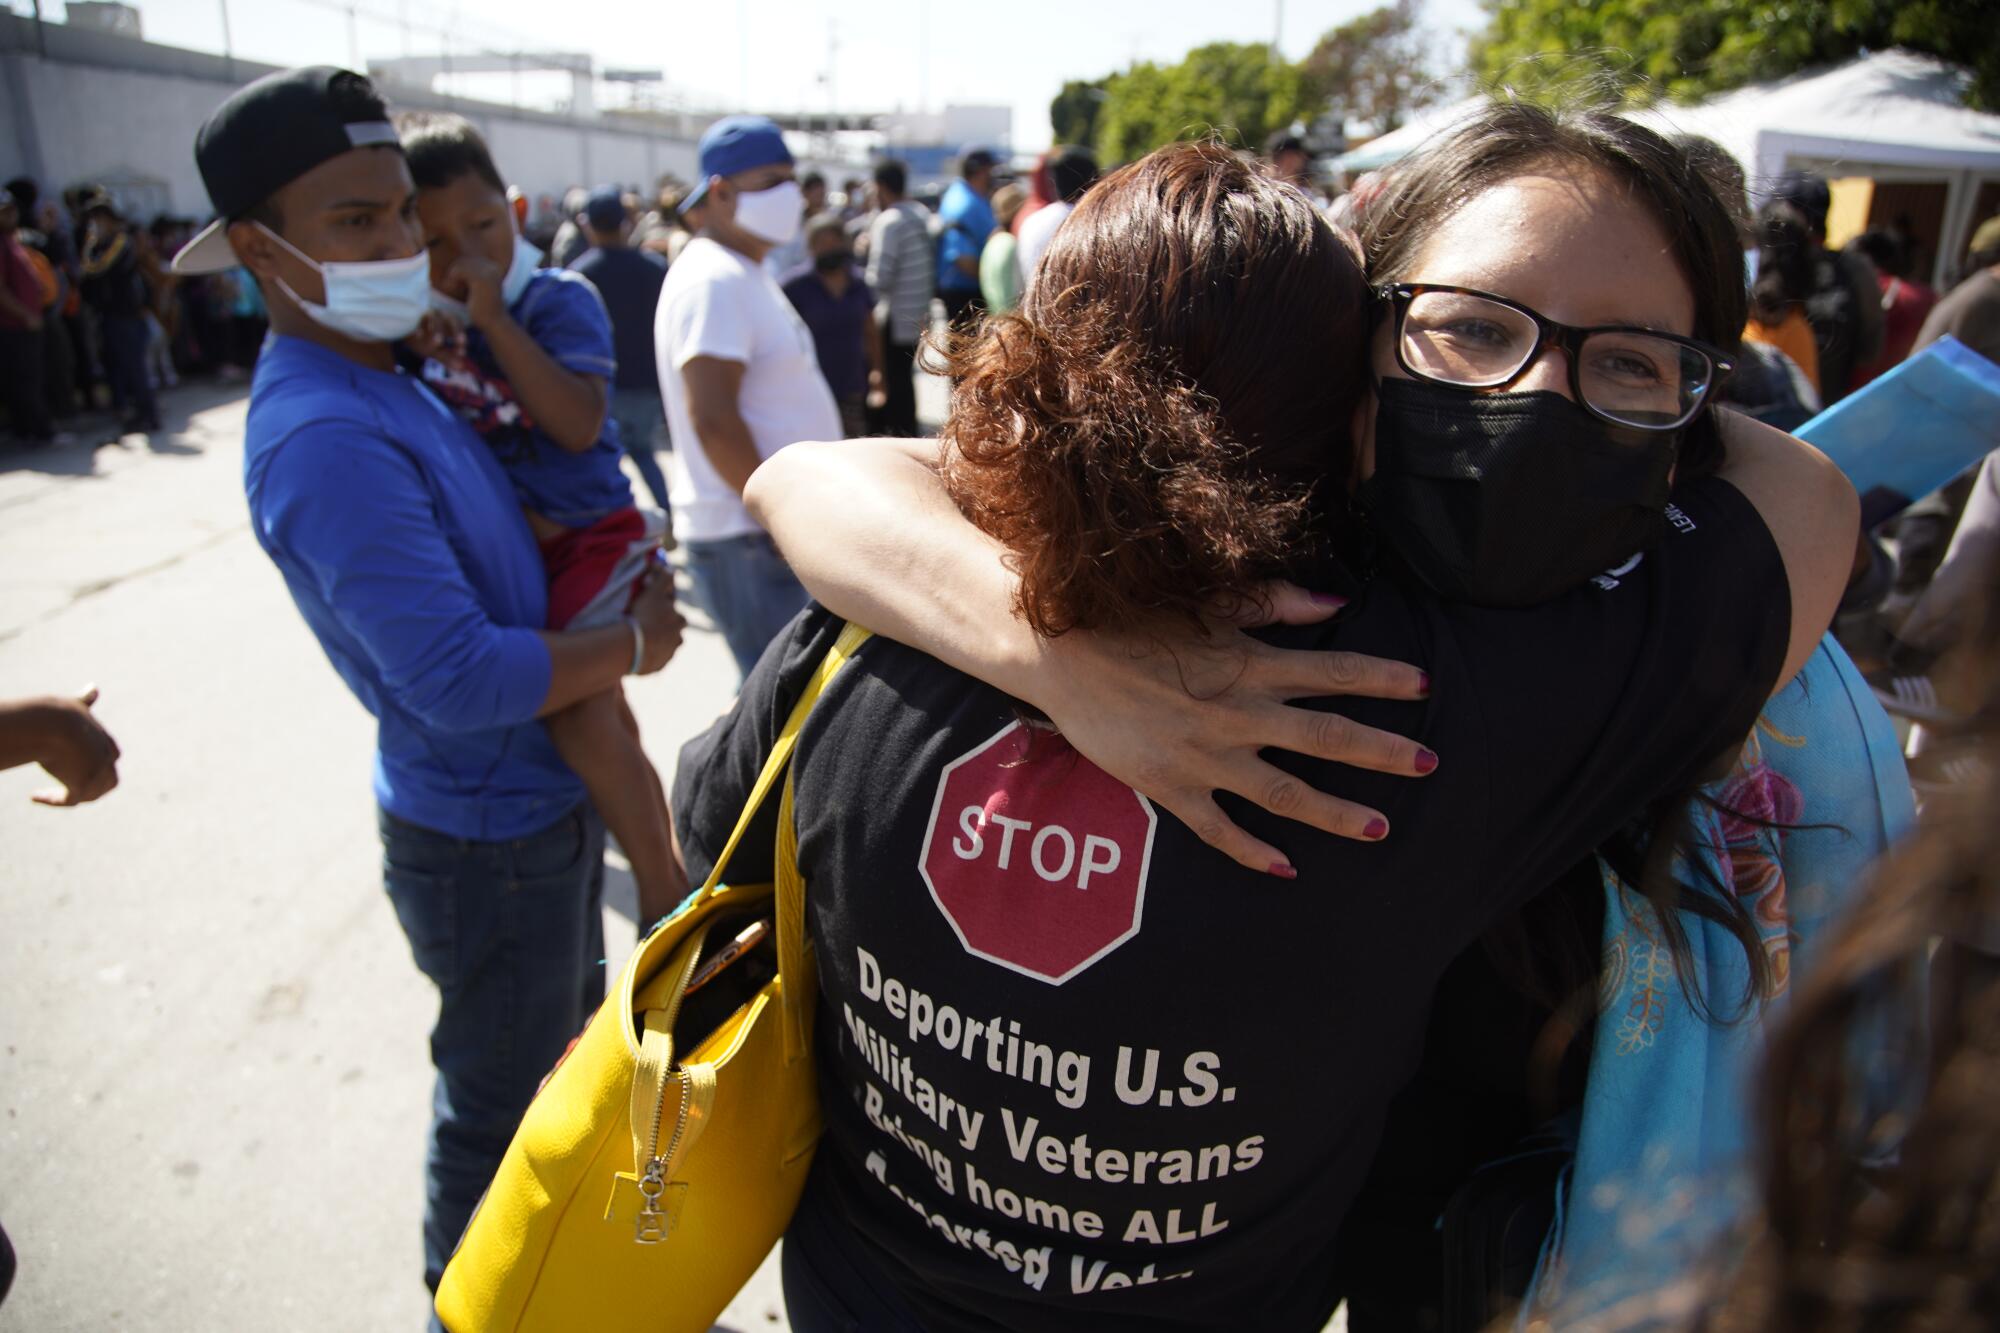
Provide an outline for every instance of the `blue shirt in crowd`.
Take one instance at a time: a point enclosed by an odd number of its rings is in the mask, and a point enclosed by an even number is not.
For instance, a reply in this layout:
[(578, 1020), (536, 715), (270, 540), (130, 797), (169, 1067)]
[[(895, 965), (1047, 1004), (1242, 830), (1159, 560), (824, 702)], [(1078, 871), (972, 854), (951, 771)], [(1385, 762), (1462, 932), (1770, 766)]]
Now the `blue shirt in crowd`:
[(867, 389), (867, 324), (876, 299), (858, 268), (850, 264), (846, 291), (836, 298), (811, 264), (787, 274), (781, 288), (812, 334), (821, 371), (837, 400), (864, 396)]
[[(621, 469), (616, 427), (608, 412), (598, 441), (587, 451), (570, 452), (548, 437), (526, 413), (485, 337), (475, 329), (466, 330), (466, 366), (454, 366), (432, 359), (422, 363), (421, 378), (479, 434), (506, 469), (520, 504), (566, 527), (585, 528), (634, 503), (630, 485)], [(563, 368), (613, 383), (617, 369), (610, 316), (595, 287), (581, 275), (558, 269), (539, 269), (509, 311), (534, 342)]]
[(408, 374), (370, 370), (310, 341), (280, 336), (269, 340), (256, 366), (245, 438), (245, 486), (255, 537), (280, 570), (296, 604), (340, 676), (379, 723), (374, 785), (380, 805), (398, 818), (459, 838), (505, 841), (544, 829), (585, 797), (583, 788), (534, 718), (551, 684), (552, 658), (536, 632), (546, 621), (546, 575), (532, 536), (500, 464), (456, 416)]
[(570, 263), (569, 269), (586, 277), (599, 293), (610, 316), (617, 367), (613, 386), (620, 390), (659, 390), (654, 334), (654, 320), (667, 266), (654, 254), (627, 246), (590, 249)]
[(939, 242), (938, 284), (940, 290), (977, 292), (979, 288), (977, 273), (965, 273), (954, 262), (961, 258), (970, 258), (976, 264), (987, 238), (996, 227), (996, 219), (989, 202), (962, 180), (951, 182), (940, 202), (939, 215), (944, 228)]

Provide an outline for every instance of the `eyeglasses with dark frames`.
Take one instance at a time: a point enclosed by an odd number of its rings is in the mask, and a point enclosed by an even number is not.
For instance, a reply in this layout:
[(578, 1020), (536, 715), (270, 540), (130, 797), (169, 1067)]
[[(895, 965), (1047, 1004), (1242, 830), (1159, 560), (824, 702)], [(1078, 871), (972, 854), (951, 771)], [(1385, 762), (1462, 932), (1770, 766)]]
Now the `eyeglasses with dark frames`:
[(1375, 293), (1392, 307), (1397, 363), (1414, 378), (1455, 387), (1487, 391), (1504, 390), (1519, 380), (1549, 345), (1565, 352), (1572, 395), (1585, 410), (1609, 423), (1636, 429), (1660, 431), (1679, 429), (1698, 415), (1715, 388), (1734, 367), (1719, 349), (1698, 340), (1638, 326), (1575, 327), (1555, 321), (1516, 301), (1474, 289), (1438, 284), (1397, 283), (1380, 286)]

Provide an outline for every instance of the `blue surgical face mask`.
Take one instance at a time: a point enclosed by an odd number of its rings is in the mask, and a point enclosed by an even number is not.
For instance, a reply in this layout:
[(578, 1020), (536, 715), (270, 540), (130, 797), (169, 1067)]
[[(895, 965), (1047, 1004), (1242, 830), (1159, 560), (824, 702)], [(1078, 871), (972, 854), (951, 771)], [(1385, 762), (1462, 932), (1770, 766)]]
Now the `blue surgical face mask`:
[(321, 275), (326, 297), (324, 304), (305, 300), (280, 277), (275, 279), (282, 290), (316, 323), (348, 337), (367, 342), (391, 342), (413, 333), (430, 306), (429, 257), (422, 251), (404, 259), (352, 262), (316, 261), (264, 225), (256, 223), (266, 234)]

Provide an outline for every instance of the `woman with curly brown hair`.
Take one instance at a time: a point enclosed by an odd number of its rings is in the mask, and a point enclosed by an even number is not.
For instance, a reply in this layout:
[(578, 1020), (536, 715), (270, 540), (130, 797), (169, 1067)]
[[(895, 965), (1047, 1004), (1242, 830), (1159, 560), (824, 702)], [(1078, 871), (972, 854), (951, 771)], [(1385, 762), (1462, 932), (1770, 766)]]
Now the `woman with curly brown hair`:
[[(1387, 1101), (1415, 1067), (1436, 974), (1497, 916), (1740, 741), (1765, 698), (1809, 653), (1833, 604), (1851, 552), (1854, 497), (1823, 459), (1774, 432), (1733, 430), (1721, 474), (1684, 480), (1665, 513), (1664, 469), (1644, 430), (1684, 428), (1706, 395), (1691, 292), (1658, 217), (1601, 172), (1554, 166), (1492, 186), (1438, 230), (1432, 290), (1474, 294), (1511, 283), (1507, 253), (1470, 256), (1471, 239), (1533, 224), (1555, 230), (1572, 262), (1623, 272), (1650, 305), (1644, 339), (1603, 308), (1540, 316), (1497, 419), (1425, 391), (1469, 369), (1423, 357), (1497, 346), (1491, 317), (1398, 293), (1397, 337), (1372, 342), (1375, 308), (1355, 251), (1320, 222), (1309, 201), (1216, 146), (1177, 144), (1105, 179), (1058, 232), (1023, 307), (955, 348), (943, 480), (902, 487), (885, 517), (879, 476), (834, 481), (815, 508), (871, 582), (934, 578), (932, 586), (878, 603), (882, 625), (1004, 681), (995, 689), (922, 652), (877, 637), (833, 680), (799, 739), (795, 817), (821, 985), (815, 1040), (826, 1132), (784, 1255), (795, 1327), (888, 1329), (1320, 1328), (1338, 1301), (1332, 1239), (1375, 1146)], [(1411, 431), (1511, 432), (1523, 423), (1569, 456), (1626, 446), (1657, 484), (1604, 483), (1578, 503), (1608, 532), (1622, 510), (1653, 508), (1667, 535), (1606, 587), (1516, 610), (1447, 600), (1418, 577), (1360, 577), (1365, 541), (1350, 496), (1409, 516)], [(1241, 826), (1280, 836), (1266, 812), (1177, 789), (1166, 813), (1091, 758), (1090, 681), (1118, 681), (1120, 726), (1149, 704), (1165, 715), (1239, 650), (1184, 651), (1219, 607), (1252, 621), (1274, 578), (1313, 589), (1332, 622), (1275, 630), (1246, 654), (1272, 699), (1254, 734), (1295, 754), (1251, 757), (1228, 786), (1310, 820), (1283, 857)], [(814, 610), (764, 656), (733, 712), (683, 752), (673, 806), (691, 873), (707, 871), (783, 718), (839, 627)], [(1315, 792), (1356, 738), (1373, 751), (1348, 806)], [(1172, 644), (1189, 672), (1104, 669), (1147, 644)], [(1123, 737), (1144, 786), (1186, 762)], [(1370, 354), (1405, 369), (1378, 409), (1367, 385)], [(1282, 703), (1354, 684), (1358, 665), (1382, 699)], [(1271, 896), (1271, 874), (1315, 887)], [(1567, 225), (1579, 202), (1602, 227)], [(1396, 776), (1430, 773), (1418, 798)], [(826, 452), (805, 473), (839, 477)]]

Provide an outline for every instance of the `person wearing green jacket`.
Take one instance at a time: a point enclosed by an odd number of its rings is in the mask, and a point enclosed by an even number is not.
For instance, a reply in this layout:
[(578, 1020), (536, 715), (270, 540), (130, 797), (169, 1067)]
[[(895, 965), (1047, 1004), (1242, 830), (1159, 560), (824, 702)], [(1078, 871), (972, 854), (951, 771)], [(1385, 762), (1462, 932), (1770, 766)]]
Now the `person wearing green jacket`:
[(1011, 230), (1012, 222), (1027, 199), (1027, 191), (1018, 184), (1011, 183), (997, 190), (992, 199), (997, 225), (980, 252), (979, 277), (982, 300), (990, 313), (1007, 313), (1018, 305), (1021, 285), (1016, 260), (1017, 241)]

